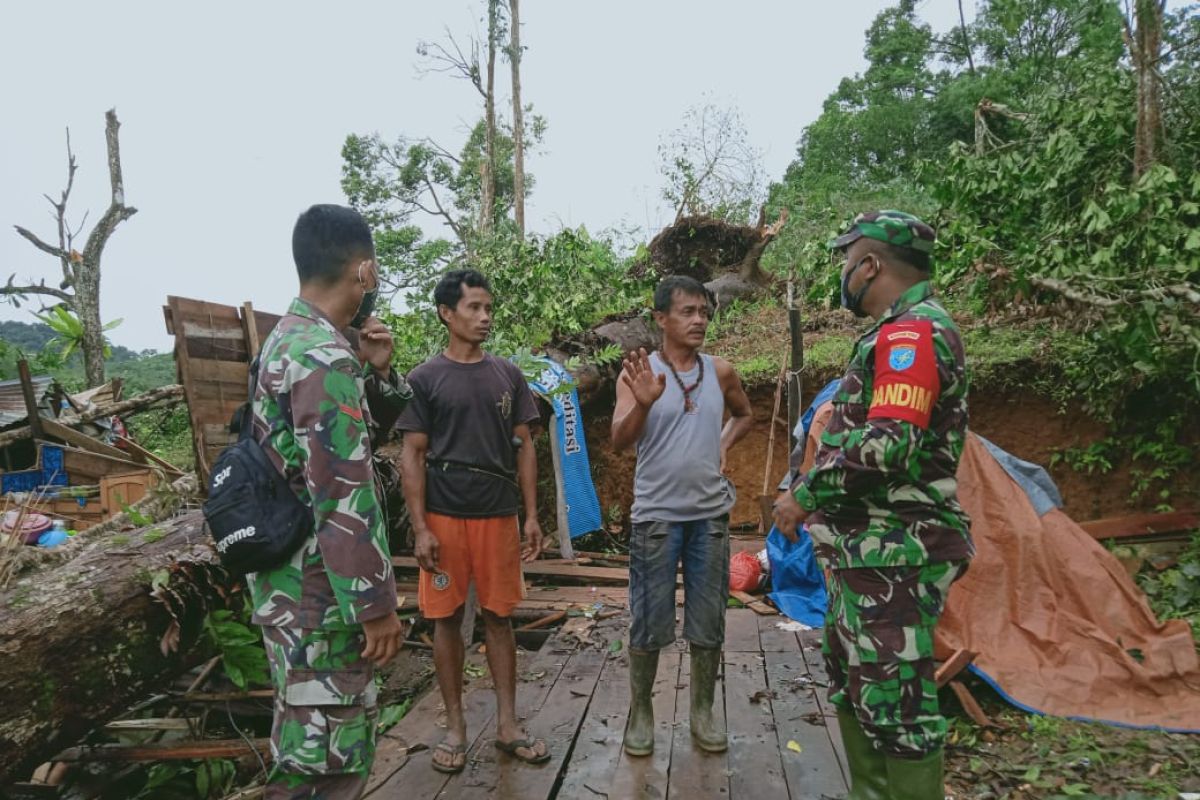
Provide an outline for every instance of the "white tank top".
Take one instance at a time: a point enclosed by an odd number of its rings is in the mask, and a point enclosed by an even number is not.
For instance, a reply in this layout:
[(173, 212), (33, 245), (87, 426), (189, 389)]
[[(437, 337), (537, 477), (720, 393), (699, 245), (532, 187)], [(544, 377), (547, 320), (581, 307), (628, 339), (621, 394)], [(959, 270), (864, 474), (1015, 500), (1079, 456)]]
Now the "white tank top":
[[(654, 352), (648, 357), (654, 373), (667, 375), (664, 393), (650, 409), (644, 430), (638, 442), (632, 522), (682, 522), (715, 518), (730, 511), (737, 496), (732, 482), (720, 474), (720, 442), (725, 402), (712, 356), (700, 354), (704, 367), (703, 383), (691, 392), (692, 411), (686, 412), (684, 394), (659, 352)], [(698, 379), (699, 364), (678, 377), (689, 387)]]

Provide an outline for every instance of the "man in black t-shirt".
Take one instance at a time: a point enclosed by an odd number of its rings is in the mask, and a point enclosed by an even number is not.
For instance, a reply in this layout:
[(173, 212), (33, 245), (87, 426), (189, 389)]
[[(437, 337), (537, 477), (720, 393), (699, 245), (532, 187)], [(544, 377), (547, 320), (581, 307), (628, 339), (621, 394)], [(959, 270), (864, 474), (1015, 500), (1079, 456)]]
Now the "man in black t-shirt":
[[(407, 376), (414, 395), (397, 425), (404, 433), (402, 472), (404, 495), (416, 537), (415, 552), (421, 568), (418, 599), (423, 616), (435, 621), (434, 652), (437, 676), (448, 718), (447, 735), (431, 754), (434, 770), (450, 773), (461, 772), (466, 762), (467, 730), (462, 708), (464, 649), (460, 631), (469, 584), (474, 581), (485, 624), (486, 651), (497, 698), (497, 747), (524, 762), (540, 764), (550, 759), (545, 741), (530, 739), (517, 722), (515, 707), (515, 643), (509, 616), (525, 595), (521, 562), (536, 559), (543, 545), (536, 504), (536, 457), (529, 427), (541, 418), (520, 368), (481, 350), (492, 328), (492, 295), (486, 277), (472, 270), (454, 270), (445, 274), (433, 292), (439, 319), (450, 331), (447, 350), (416, 368)], [(518, 518), (519, 501), (525, 507), (525, 546), (521, 548)]]

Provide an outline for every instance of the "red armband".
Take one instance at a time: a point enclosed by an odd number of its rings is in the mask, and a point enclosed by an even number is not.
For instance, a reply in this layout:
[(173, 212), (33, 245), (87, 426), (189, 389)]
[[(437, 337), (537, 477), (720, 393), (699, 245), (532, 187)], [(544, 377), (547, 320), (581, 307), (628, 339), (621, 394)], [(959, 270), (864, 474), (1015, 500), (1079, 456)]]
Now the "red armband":
[(873, 390), (867, 419), (893, 419), (907, 421), (923, 430), (928, 428), (933, 408), (940, 393), (940, 383), (933, 341), (932, 323), (926, 319), (886, 324), (881, 328), (875, 343), (875, 366)]

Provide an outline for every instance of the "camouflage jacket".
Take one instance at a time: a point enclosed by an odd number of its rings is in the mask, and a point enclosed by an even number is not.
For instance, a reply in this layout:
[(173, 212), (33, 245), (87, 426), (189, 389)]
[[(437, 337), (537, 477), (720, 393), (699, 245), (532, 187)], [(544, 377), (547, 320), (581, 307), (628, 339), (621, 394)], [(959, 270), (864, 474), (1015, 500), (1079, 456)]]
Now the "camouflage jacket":
[(969, 559), (973, 554), (967, 516), (958, 501), (956, 475), (968, 423), (968, 378), (961, 335), (946, 311), (933, 296), (930, 284), (924, 281), (908, 289), (856, 344), (848, 368), (833, 401), (833, 413), (820, 441), (813, 468), (792, 490), (799, 504), (811, 513), (807, 523), (819, 556), (836, 568), (911, 566)]
[(324, 314), (302, 299), (296, 299), (262, 346), (259, 382), (253, 405), (253, 434), (302, 500), (314, 510), (314, 532), (287, 563), (278, 569), (250, 574), (247, 579), (254, 608), (253, 621), (261, 625), (328, 629), (345, 628), (388, 614), (396, 608), (397, 596), (390, 558), (385, 518), (376, 488), (371, 439), (385, 438), (412, 392), (393, 370), (391, 382), (382, 380), (368, 365), (364, 371), (349, 343)]

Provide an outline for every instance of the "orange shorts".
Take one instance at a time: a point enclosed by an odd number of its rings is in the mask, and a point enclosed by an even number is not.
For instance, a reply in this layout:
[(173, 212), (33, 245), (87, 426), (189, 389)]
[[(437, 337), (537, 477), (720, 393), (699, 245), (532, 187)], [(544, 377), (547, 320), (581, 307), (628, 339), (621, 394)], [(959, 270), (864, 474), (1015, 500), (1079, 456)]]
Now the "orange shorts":
[(429, 619), (452, 617), (466, 601), (470, 582), (474, 580), (479, 606), (499, 616), (508, 617), (525, 596), (524, 578), (521, 566), (520, 541), (517, 517), (459, 518), (426, 512), (426, 522), (431, 532), (439, 541), (438, 574), (420, 570), (418, 593), (418, 603), (423, 616)]

